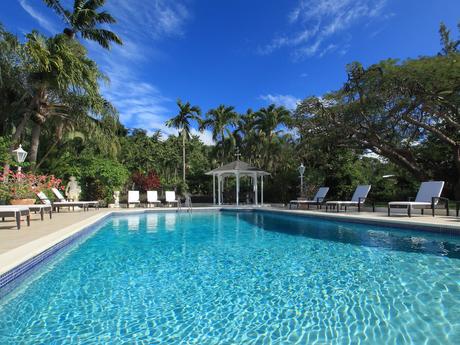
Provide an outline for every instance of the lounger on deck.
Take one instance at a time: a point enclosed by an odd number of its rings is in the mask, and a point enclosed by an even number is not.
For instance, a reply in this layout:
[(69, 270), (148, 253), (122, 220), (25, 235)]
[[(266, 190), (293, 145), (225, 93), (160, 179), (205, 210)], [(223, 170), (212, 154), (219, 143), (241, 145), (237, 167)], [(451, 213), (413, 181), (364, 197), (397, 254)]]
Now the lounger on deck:
[(9, 206), (0, 206), (0, 216), (3, 220), (7, 217), (11, 217), (15, 218), (16, 222), (17, 229), (19, 230), (21, 227), (21, 216), (26, 216), (27, 224), (29, 227), (30, 225), (30, 210), (28, 207), (24, 206), (13, 206), (7, 205)]
[(420, 209), (422, 214), (423, 214), (424, 209), (431, 209), (434, 218), (435, 212), (435, 208), (440, 200), (444, 200), (446, 205), (446, 214), (449, 215), (448, 199), (440, 197), (444, 186), (444, 181), (431, 181), (429, 182), (423, 182), (420, 187), (416, 197), (414, 201), (394, 201), (388, 203), (388, 216), (390, 216), (391, 208), (396, 208), (407, 207), (407, 213), (410, 218), (411, 212), (413, 208)]
[[(358, 213), (361, 209), (361, 207), (365, 202), (372, 185), (359, 185), (356, 189), (350, 201), (326, 201), (326, 212), (330, 208), (336, 208), (337, 212), (343, 207), (347, 210), (347, 207), (358, 207)], [(373, 205), (373, 212), (375, 208)]]
[(133, 204), (139, 206), (140, 204), (140, 202), (139, 191), (128, 191), (128, 209), (132, 203)]
[(82, 207), (85, 212), (88, 209), (89, 205), (85, 202), (74, 202), (68, 201), (64, 202), (58, 201), (53, 202), (42, 192), (38, 192), (40, 193), (36, 193), (37, 196), (41, 202), (45, 205), (49, 205), (51, 206), (59, 212), (60, 208), (63, 207), (73, 208), (74, 210), (74, 207)]
[[(21, 207), (25, 207), (29, 208), (30, 211), (35, 212), (39, 212), (42, 222), (44, 219), (45, 212), (46, 213), (48, 213), (51, 220), (52, 218), (52, 207), (51, 205), (37, 204), (31, 204), (29, 205), (20, 205)], [(6, 206), (1, 206), (6, 208), (8, 208), (6, 207), (13, 208), (18, 207), (14, 205), (4, 205)]]
[(156, 191), (147, 191), (147, 206), (158, 204), (162, 203), (158, 199), (158, 192)]
[(303, 204), (307, 205), (308, 208), (311, 204), (319, 206), (325, 201), (325, 198), (329, 190), (329, 187), (320, 187), (312, 200), (302, 200), (304, 199), (291, 200), (289, 203), (289, 208), (291, 208), (293, 204), (296, 204), (297, 206), (298, 207)]
[(54, 194), (59, 201), (59, 202), (66, 203), (81, 203), (85, 205), (87, 210), (91, 205), (97, 209), (99, 208), (99, 202), (97, 201), (68, 201), (61, 193), (57, 188), (52, 188), (52, 190)]
[(176, 196), (175, 191), (166, 191), (165, 194), (165, 199), (166, 203), (170, 205), (173, 204), (177, 204), (175, 205), (179, 206), (179, 200), (176, 199)]

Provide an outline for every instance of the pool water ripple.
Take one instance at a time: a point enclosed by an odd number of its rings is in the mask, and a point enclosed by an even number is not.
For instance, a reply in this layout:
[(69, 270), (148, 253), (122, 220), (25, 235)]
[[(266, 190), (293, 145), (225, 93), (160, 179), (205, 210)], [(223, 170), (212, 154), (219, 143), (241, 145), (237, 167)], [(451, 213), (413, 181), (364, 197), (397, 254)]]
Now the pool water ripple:
[(163, 213), (113, 217), (86, 241), (38, 271), (35, 278), (0, 301), (0, 344), (89, 344), (100, 343), (125, 344), (456, 344), (460, 338), (460, 267), (458, 238), (411, 231), (281, 216), (264, 213), (203, 213), (188, 214)]

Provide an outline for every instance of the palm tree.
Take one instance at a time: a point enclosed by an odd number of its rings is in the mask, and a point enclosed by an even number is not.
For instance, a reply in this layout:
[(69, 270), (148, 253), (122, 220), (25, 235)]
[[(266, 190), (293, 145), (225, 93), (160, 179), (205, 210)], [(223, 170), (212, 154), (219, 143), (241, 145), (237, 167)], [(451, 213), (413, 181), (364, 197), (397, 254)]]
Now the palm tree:
[(177, 105), (179, 108), (179, 113), (174, 117), (167, 121), (166, 122), (166, 126), (178, 129), (179, 132), (182, 137), (182, 152), (183, 174), (183, 182), (186, 183), (186, 154), (185, 150), (186, 144), (186, 140), (190, 137), (191, 125), (190, 121), (194, 120), (200, 122), (201, 109), (197, 106), (191, 106), (190, 102), (183, 103), (179, 98), (177, 101)]
[(212, 128), (212, 136), (213, 140), (217, 142), (217, 144), (221, 146), (221, 161), (222, 165), (225, 155), (225, 142), (227, 138), (231, 140), (234, 145), (234, 139), (232, 131), (230, 126), (236, 126), (238, 119), (239, 115), (234, 110), (233, 106), (220, 105), (216, 108), (208, 111), (205, 118), (200, 127), (201, 131), (207, 128)]
[(26, 35), (27, 41), (24, 48), (27, 58), (25, 63), (28, 74), (28, 83), (31, 95), (31, 100), (28, 113), (32, 121), (31, 145), (29, 155), (29, 159), (32, 165), (36, 164), (41, 128), (50, 117), (59, 116), (68, 121), (72, 120), (72, 111), (65, 99), (70, 94), (85, 96), (90, 105), (90, 110), (97, 112), (96, 100), (100, 100), (98, 81), (102, 76), (94, 62), (86, 57), (86, 51), (78, 42), (74, 41), (69, 42), (62, 34), (51, 38), (46, 38), (36, 32)]
[(97, 11), (105, 4), (105, 0), (74, 0), (73, 11), (71, 12), (63, 7), (59, 0), (43, 0), (47, 6), (53, 9), (70, 27), (65, 28), (63, 32), (72, 39), (76, 34), (80, 33), (81, 37), (90, 40), (95, 41), (104, 48), (109, 49), (112, 42), (117, 44), (122, 45), (122, 41), (120, 37), (113, 32), (109, 30), (97, 27), (99, 24), (113, 24), (117, 21), (106, 11)]
[(272, 104), (266, 108), (262, 108), (256, 112), (255, 117), (256, 115), (255, 126), (259, 133), (270, 141), (280, 132), (279, 126), (284, 125), (289, 126), (291, 122), (291, 114), (289, 110), (282, 106), (277, 107), (276, 105)]
[(276, 105), (272, 104), (266, 108), (262, 108), (256, 112), (255, 117), (254, 125), (261, 144), (264, 167), (268, 169), (273, 161), (269, 159), (272, 157), (271, 152), (277, 148), (274, 146), (275, 140), (279, 141), (279, 135), (284, 131), (279, 127), (283, 125), (289, 127), (291, 123), (290, 111), (282, 106), (277, 107)]

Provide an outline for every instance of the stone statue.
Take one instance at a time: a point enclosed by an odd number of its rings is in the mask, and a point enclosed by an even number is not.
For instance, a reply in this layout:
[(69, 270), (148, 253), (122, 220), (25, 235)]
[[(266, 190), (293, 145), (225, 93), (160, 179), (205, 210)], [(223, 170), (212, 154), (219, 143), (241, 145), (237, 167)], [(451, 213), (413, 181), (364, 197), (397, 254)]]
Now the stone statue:
[(114, 199), (114, 207), (117, 208), (119, 207), (119, 203), (120, 191), (114, 191), (113, 197)]
[(71, 176), (65, 190), (65, 194), (66, 194), (68, 200), (75, 201), (79, 201), (79, 197), (81, 192), (81, 188), (76, 180), (75, 176)]

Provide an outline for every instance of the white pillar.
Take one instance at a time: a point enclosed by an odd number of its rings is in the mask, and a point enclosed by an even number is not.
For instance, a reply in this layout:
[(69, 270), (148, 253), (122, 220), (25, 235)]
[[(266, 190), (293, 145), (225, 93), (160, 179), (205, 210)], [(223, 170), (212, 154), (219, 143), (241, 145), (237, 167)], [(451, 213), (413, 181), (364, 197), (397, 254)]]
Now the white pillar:
[(213, 174), (213, 205), (216, 205), (216, 201), (215, 190), (215, 174)]
[(258, 187), (257, 174), (254, 174), (253, 180), (254, 186), (254, 191), (255, 197), (254, 202), (255, 200), (255, 205), (258, 205)]
[(264, 181), (264, 177), (265, 176), (261, 175), (261, 204), (263, 207), (264, 199), (263, 189), (264, 185), (263, 183)]
[(236, 177), (236, 204), (238, 207), (239, 203), (239, 188), (240, 190), (239, 185), (239, 173), (237, 172), (235, 173)]
[(218, 175), (218, 205), (221, 205), (221, 177), (222, 176)]

